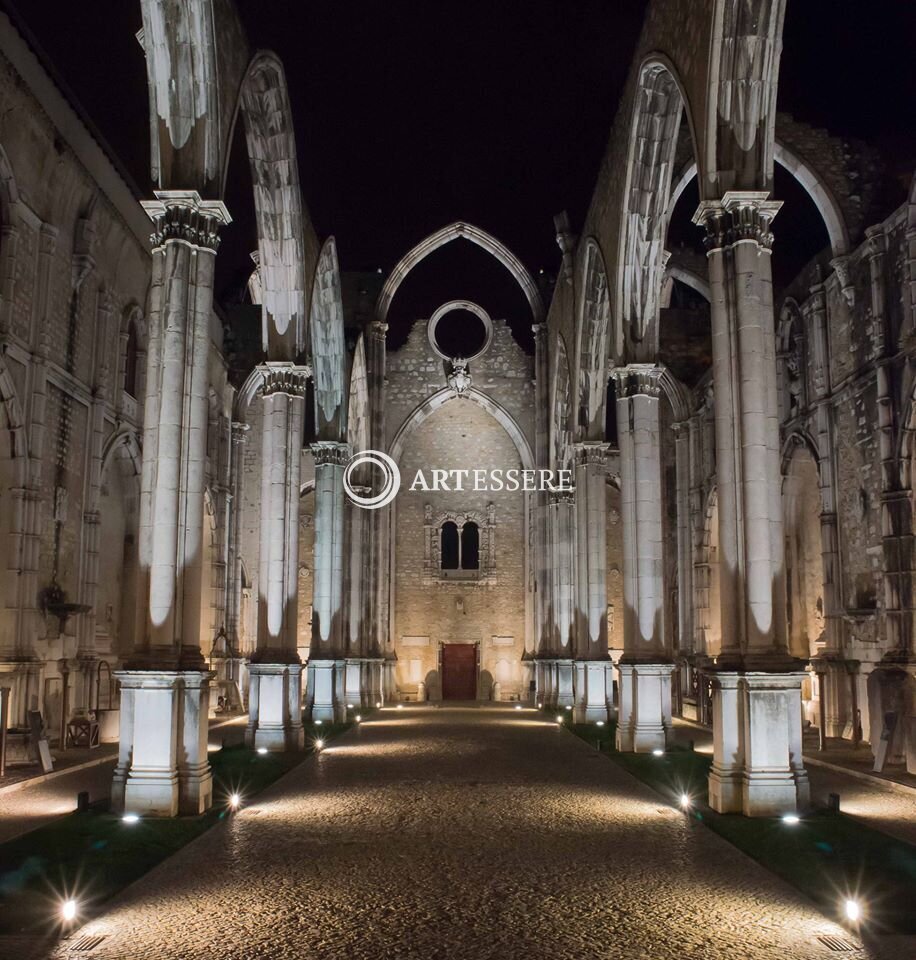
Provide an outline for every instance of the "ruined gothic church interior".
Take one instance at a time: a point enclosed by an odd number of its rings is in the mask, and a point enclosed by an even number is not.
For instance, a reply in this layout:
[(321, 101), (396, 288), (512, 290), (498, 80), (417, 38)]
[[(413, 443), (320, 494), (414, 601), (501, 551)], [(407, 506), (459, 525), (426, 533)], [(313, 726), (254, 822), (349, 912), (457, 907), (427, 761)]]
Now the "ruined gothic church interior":
[[(460, 110), (437, 88), (435, 54), (423, 51), (402, 78), (374, 70), (368, 50), (398, 28), (375, 12), (363, 29), (307, 9), (296, 14), (316, 36), (299, 49), (284, 33), (283, 6), (218, 0), (108, 2), (90, 73), (104, 74), (106, 43), (114, 76), (79, 76), (87, 55), (72, 49), (61, 4), (19, 2), (0, 10), (0, 676), (7, 693), (7, 762), (28, 754), (36, 713), (51, 747), (65, 751), (72, 723), (90, 719), (102, 744), (119, 744), (110, 784), (113, 806), (153, 818), (203, 813), (215, 802), (206, 735), (215, 718), (238, 718), (254, 751), (301, 751), (315, 722), (344, 723), (356, 712), (473, 702), (545, 711), (576, 724), (615, 724), (617, 752), (664, 751), (678, 722), (711, 732), (712, 759), (703, 802), (716, 812), (768, 817), (808, 807), (807, 744), (865, 751), (876, 769), (916, 774), (914, 471), (916, 416), (916, 203), (912, 119), (898, 103), (899, 139), (863, 132), (871, 97), (818, 113), (833, 81), (811, 82), (810, 44), (830, 5), (789, 0), (654, 0), (620, 5), (619, 35), (598, 35), (613, 4), (556, 3), (548, 16), (576, 21), (561, 36), (588, 45), (579, 67), (595, 91), (561, 67), (507, 42), (507, 69), (535, 73), (528, 112), (519, 95), (503, 116), (477, 80), (466, 84)], [(890, 89), (896, 68), (865, 52), (855, 70)], [(389, 457), (401, 479), (397, 495), (381, 505), (386, 462)], [(855, 50), (855, 22), (838, 15), (832, 30)]]

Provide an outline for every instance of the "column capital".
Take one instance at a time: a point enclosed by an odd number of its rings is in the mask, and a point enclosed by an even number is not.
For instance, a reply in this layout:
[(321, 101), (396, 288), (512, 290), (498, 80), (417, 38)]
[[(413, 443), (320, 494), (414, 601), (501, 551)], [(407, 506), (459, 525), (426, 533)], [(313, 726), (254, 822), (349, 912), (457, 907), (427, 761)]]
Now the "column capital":
[(315, 441), (310, 446), (315, 462), (316, 467), (327, 464), (344, 466), (350, 458), (350, 449), (347, 443), (336, 441)]
[(658, 398), (662, 395), (663, 388), (661, 381), (665, 368), (652, 364), (638, 364), (634, 363), (624, 366), (616, 367), (611, 371), (611, 375), (615, 382), (617, 399), (641, 395)]
[(607, 456), (610, 446), (607, 442), (601, 441), (581, 441), (574, 444), (574, 457), (576, 465), (598, 464), (596, 465), (605, 466)]
[(312, 368), (308, 365), (299, 365), (289, 362), (267, 362), (260, 365), (259, 370), (263, 378), (260, 393), (265, 397), (283, 394), (293, 397), (304, 397), (308, 380), (312, 375)]
[(549, 491), (547, 498), (548, 506), (553, 507), (564, 505), (574, 505), (575, 499), (574, 490)]
[(369, 334), (371, 338), (382, 342), (386, 341), (386, 334), (389, 327), (387, 323), (383, 321), (375, 320), (368, 324)]
[(231, 421), (231, 439), (233, 443), (242, 444), (247, 442), (248, 437), (247, 435), (250, 429), (249, 424), (241, 421)]
[(233, 221), (223, 201), (202, 200), (197, 191), (154, 191), (155, 200), (140, 201), (154, 225), (151, 241), (155, 249), (170, 241), (180, 241), (215, 252), (219, 245), (219, 228)]
[(708, 252), (730, 246), (742, 241), (753, 241), (768, 250), (772, 247), (773, 235), (769, 227), (782, 205), (781, 201), (769, 201), (769, 191), (727, 191), (720, 200), (705, 200), (700, 203), (693, 217), (693, 223), (706, 228), (705, 246)]

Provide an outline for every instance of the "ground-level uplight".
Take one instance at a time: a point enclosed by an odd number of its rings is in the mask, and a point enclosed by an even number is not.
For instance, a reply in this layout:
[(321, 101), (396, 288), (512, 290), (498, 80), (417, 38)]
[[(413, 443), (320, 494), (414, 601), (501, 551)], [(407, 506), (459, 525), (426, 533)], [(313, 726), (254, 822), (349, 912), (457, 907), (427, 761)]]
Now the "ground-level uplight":
[(239, 793), (235, 792), (230, 795), (228, 802), (230, 809), (235, 810), (239, 809), (242, 803), (242, 799)]
[(851, 899), (846, 899), (845, 904), (845, 913), (847, 920), (853, 923), (857, 923), (861, 918), (861, 908), (857, 900)]
[(380, 709), (382, 707), (382, 703), (381, 701), (377, 701), (375, 705), (377, 709)]
[(563, 715), (557, 715), (555, 719), (557, 724), (561, 724), (565, 721)]
[(403, 710), (404, 708), (403, 704), (398, 704), (397, 707), (398, 710)]
[(790, 813), (783, 815), (781, 819), (784, 824), (792, 826), (800, 823), (800, 818), (797, 814)]
[(690, 796), (686, 793), (681, 793), (679, 801), (681, 808), (686, 810), (691, 807), (691, 800)]
[(516, 704), (514, 708), (516, 710), (520, 710), (522, 709), (522, 705), (520, 704)]
[(350, 710), (354, 709), (354, 704), (348, 704), (347, 707), (348, 710)]
[(322, 719), (316, 719), (313, 723), (317, 726), (321, 726), (323, 722)]
[(541, 702), (536, 703), (537, 709), (541, 709), (543, 705)]
[(138, 822), (140, 818), (138, 814), (134, 813), (126, 813), (121, 817), (123, 823), (130, 824), (134, 824)]
[(652, 750), (652, 755), (656, 757), (660, 757), (664, 755), (664, 750), (660, 748), (656, 748)]
[(269, 752), (267, 748), (262, 746), (262, 747), (257, 748), (257, 753), (260, 755), (265, 755)]
[(78, 910), (78, 903), (73, 899), (67, 899), (61, 903), (60, 911), (62, 920), (66, 923), (70, 923), (76, 918)]
[(605, 722), (601, 720), (597, 721), (596, 722), (596, 726), (601, 727), (605, 726)]
[(565, 708), (566, 711), (571, 711), (572, 709), (571, 705), (566, 705)]
[(319, 752), (323, 749), (324, 745), (324, 739), (317, 739), (314, 744), (315, 750)]
[(359, 724), (362, 720), (362, 716), (359, 714), (357, 714), (354, 719)]

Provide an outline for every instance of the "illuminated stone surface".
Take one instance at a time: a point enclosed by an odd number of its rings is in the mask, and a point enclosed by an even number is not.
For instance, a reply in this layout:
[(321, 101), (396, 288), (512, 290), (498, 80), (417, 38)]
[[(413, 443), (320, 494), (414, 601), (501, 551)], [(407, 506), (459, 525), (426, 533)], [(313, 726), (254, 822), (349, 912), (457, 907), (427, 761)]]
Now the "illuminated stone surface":
[[(820, 935), (849, 936), (791, 889), (553, 723), (508, 709), (412, 708), (385, 711), (305, 763), (240, 814), (205, 835), (129, 889), (107, 913), (78, 932), (105, 936), (92, 960), (182, 958), (285, 958), (484, 957), (569, 958), (773, 958), (802, 960), (831, 955), (815, 938)], [(896, 948), (850, 955), (880, 959), (907, 956), (902, 939)], [(63, 945), (53, 956), (58, 960), (70, 956)]]

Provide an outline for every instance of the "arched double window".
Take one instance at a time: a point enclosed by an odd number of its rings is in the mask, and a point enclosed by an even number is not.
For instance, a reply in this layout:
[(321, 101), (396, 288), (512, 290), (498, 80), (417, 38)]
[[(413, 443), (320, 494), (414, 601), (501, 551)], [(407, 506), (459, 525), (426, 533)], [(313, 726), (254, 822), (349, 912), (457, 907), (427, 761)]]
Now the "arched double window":
[(478, 570), (480, 566), (480, 536), (478, 524), (469, 520), (462, 524), (460, 531), (456, 522), (449, 520), (442, 524), (440, 535), (440, 565), (442, 570)]

